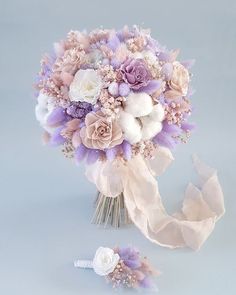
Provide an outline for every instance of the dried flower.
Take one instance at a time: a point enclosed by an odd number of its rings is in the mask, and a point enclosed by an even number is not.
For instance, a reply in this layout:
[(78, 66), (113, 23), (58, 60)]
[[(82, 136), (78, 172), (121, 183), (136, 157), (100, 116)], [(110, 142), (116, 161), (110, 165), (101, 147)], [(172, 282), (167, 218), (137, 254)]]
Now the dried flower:
[(88, 148), (92, 148), (104, 150), (104, 149), (113, 147), (119, 144), (123, 141), (123, 135), (118, 122), (106, 118), (102, 112), (90, 112), (85, 118), (85, 126), (81, 129), (80, 133), (83, 144)]
[(122, 65), (120, 70), (121, 72), (124, 80), (132, 89), (137, 90), (142, 87), (147, 85), (150, 80), (151, 76), (149, 71), (145, 63), (142, 59), (129, 59), (123, 64)]

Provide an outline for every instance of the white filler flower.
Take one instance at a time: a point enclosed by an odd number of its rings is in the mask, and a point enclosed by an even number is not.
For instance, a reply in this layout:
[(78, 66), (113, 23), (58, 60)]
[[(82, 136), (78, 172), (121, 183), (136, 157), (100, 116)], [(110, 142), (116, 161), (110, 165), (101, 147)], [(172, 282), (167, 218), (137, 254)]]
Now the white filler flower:
[(102, 86), (102, 82), (101, 78), (98, 74), (94, 69), (87, 69), (85, 70), (78, 70), (74, 77), (74, 78), (70, 86), (69, 95), (71, 101), (76, 101), (76, 102), (80, 101), (82, 102), (84, 101), (92, 104), (96, 104), (99, 95), (101, 91)]
[(93, 261), (93, 268), (95, 272), (96, 273), (101, 276), (105, 276), (113, 272), (118, 263), (120, 259), (120, 256), (116, 253), (114, 253), (113, 249), (101, 247), (99, 247), (96, 252)]

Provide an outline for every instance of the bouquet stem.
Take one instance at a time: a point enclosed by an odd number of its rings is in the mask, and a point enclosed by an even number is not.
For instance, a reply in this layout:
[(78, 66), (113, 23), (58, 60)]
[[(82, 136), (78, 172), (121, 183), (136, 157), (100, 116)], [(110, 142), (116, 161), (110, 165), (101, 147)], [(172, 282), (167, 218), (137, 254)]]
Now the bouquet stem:
[(130, 224), (131, 222), (130, 218), (129, 217), (128, 212), (125, 206), (124, 198), (123, 193), (114, 198), (112, 197), (108, 197), (99, 192), (98, 193), (95, 203), (96, 208), (91, 222), (100, 225), (104, 224), (104, 228), (105, 227), (109, 224), (117, 228), (123, 225)]

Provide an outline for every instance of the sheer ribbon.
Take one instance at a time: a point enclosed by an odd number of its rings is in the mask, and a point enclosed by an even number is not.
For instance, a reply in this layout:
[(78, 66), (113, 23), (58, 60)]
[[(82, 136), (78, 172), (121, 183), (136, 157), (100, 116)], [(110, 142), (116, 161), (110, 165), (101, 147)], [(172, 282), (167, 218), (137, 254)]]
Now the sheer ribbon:
[(157, 181), (155, 177), (161, 175), (173, 160), (173, 156), (169, 150), (164, 148), (159, 148), (153, 160), (146, 160), (140, 155), (136, 156), (127, 162), (116, 160), (112, 162), (106, 161), (107, 162), (98, 161), (92, 165), (88, 165), (86, 169), (86, 177), (95, 184), (100, 192), (109, 197), (116, 197), (123, 191), (125, 203), (130, 217), (134, 223), (148, 239), (157, 244), (168, 248), (189, 247), (197, 251), (206, 240), (213, 230), (216, 222), (225, 213), (223, 193), (215, 170), (209, 167), (199, 160), (197, 156), (193, 156), (193, 164), (200, 178), (201, 184), (201, 189), (190, 183), (187, 187), (182, 208), (179, 212), (169, 216), (162, 203)]

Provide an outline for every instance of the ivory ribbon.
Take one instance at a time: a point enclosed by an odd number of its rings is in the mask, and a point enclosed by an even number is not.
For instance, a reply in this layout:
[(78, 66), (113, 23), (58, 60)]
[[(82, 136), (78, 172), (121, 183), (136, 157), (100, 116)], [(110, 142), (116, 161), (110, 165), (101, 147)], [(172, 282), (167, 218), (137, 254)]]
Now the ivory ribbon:
[(193, 163), (196, 170), (200, 177), (201, 183), (201, 190), (190, 183), (187, 187), (183, 204), (181, 211), (170, 216), (166, 211), (162, 203), (160, 194), (158, 188), (158, 184), (155, 177), (163, 173), (173, 160), (173, 156), (169, 150), (165, 148), (159, 148), (153, 160), (146, 161), (141, 155), (136, 156), (127, 162), (116, 160), (112, 162), (106, 161), (107, 162), (98, 161), (92, 165), (88, 165), (86, 169), (86, 177), (95, 184), (100, 192), (109, 197), (116, 197), (123, 191), (125, 202), (130, 218), (148, 239), (157, 244), (165, 247), (174, 248), (183, 247), (187, 246), (197, 251), (206, 240), (213, 230), (216, 222), (225, 213), (223, 193), (215, 170), (207, 166), (199, 160), (197, 156), (193, 156)]

